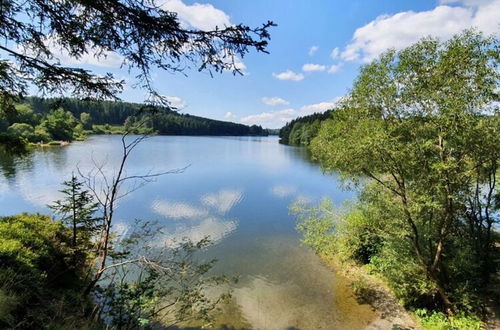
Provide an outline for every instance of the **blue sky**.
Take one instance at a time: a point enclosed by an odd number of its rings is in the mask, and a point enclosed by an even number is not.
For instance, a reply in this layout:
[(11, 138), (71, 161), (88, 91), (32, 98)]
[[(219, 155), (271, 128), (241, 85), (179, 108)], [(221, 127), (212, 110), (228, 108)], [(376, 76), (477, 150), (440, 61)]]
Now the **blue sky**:
[[(260, 125), (270, 128), (279, 128), (293, 118), (331, 108), (338, 98), (346, 94), (356, 76), (360, 66), (370, 61), (389, 47), (400, 49), (427, 35), (432, 35), (445, 39), (466, 28), (474, 26), (487, 33), (500, 34), (500, 0), (465, 0), (461, 1), (443, 0), (396, 1), (392, 0), (365, 1), (289, 0), (160, 0), (165, 9), (177, 11), (180, 18), (186, 26), (203, 29), (230, 24), (243, 23), (250, 26), (257, 26), (270, 19), (279, 25), (271, 29), (270, 54), (252, 52), (243, 58), (240, 65), (244, 68), (245, 76), (234, 76), (230, 73), (216, 74), (211, 78), (209, 74), (186, 70), (187, 77), (158, 70), (154, 72), (155, 87), (163, 94), (169, 96), (173, 105), (179, 107), (181, 112), (217, 119)], [(132, 82), (126, 71), (116, 68), (121, 58), (111, 53), (107, 59), (98, 61), (90, 57), (81, 59), (77, 62), (70, 59), (61, 60), (78, 64), (100, 73), (108, 72)], [(127, 87), (121, 97), (125, 101), (141, 102), (145, 98), (144, 91)]]

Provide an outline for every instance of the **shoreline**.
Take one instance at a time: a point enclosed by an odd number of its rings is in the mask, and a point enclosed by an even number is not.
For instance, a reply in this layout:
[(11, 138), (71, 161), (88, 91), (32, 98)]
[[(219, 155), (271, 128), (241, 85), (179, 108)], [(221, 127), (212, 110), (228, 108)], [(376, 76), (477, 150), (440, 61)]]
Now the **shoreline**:
[(361, 267), (354, 264), (340, 261), (335, 256), (319, 255), (323, 263), (333, 272), (337, 278), (342, 276), (342, 281), (336, 281), (334, 289), (347, 290), (351, 291), (358, 305), (369, 305), (371, 310), (378, 315), (364, 329), (412, 329), (419, 330), (423, 329), (420, 325), (415, 316), (400, 305), (388, 287), (379, 279), (369, 274)]

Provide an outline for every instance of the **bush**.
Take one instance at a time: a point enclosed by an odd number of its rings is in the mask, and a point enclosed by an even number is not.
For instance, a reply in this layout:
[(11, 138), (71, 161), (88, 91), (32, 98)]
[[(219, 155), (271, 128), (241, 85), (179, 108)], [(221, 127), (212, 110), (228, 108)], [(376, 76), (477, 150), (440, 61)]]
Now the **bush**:
[(35, 134), (33, 126), (30, 125), (26, 123), (13, 123), (7, 130), (8, 134), (13, 135), (11, 136), (21, 137), (29, 141), (33, 141), (34, 139), (34, 134)]
[(419, 318), (420, 323), (424, 329), (433, 330), (479, 330), (484, 329), (482, 322), (477, 318), (473, 316), (468, 316), (463, 314), (459, 314), (454, 316), (446, 316), (445, 314), (438, 312), (430, 312), (425, 309), (419, 309), (414, 312)]
[(324, 255), (328, 255), (333, 253), (336, 251), (335, 244), (335, 233), (336, 223), (333, 208), (334, 208), (333, 204), (330, 200), (324, 199), (317, 207), (309, 207), (303, 203), (299, 202), (292, 205), (291, 208), (291, 212), (296, 216), (297, 226), (296, 225), (297, 230), (303, 234), (302, 242), (314, 249), (317, 254)]
[(24, 214), (0, 218), (0, 328), (6, 327), (33, 328), (43, 324), (58, 323), (68, 315), (81, 316), (89, 301), (81, 295), (82, 285), (77, 274), (67, 264), (68, 247), (69, 237), (67, 230), (59, 223), (54, 222), (50, 217), (38, 214)]

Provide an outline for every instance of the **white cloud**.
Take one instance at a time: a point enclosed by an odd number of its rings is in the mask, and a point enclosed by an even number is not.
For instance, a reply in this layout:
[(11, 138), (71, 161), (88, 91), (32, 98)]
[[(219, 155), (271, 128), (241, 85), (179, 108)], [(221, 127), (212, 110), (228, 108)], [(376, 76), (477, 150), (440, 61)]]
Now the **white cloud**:
[(288, 122), (300, 116), (305, 116), (317, 112), (322, 112), (334, 108), (337, 103), (340, 99), (340, 96), (330, 101), (326, 101), (302, 106), (299, 111), (291, 108), (285, 109), (278, 111), (262, 112), (258, 114), (251, 115), (241, 118), (240, 122), (249, 125), (260, 125), (267, 128), (281, 128)]
[(63, 51), (59, 53), (59, 56), (56, 55), (62, 63), (68, 64), (85, 65), (92, 65), (102, 67), (115, 68), (119, 68), (123, 62), (124, 58), (120, 55), (116, 53), (108, 51), (104, 53), (102, 57), (97, 57), (95, 51), (85, 54), (77, 59), (72, 57), (66, 52)]
[(323, 112), (331, 109), (335, 107), (340, 98), (336, 98), (335, 100), (329, 101), (316, 103), (303, 106), (300, 108), (301, 112), (308, 114), (316, 112)]
[(313, 56), (319, 49), (319, 47), (317, 46), (311, 46), (308, 53), (310, 55), (308, 56)]
[(303, 65), (302, 70), (305, 72), (324, 71), (327, 69), (327, 66), (323, 65), (315, 64), (308, 63)]
[(274, 72), (273, 75), (274, 77), (280, 80), (287, 80), (296, 81), (300, 81), (304, 79), (304, 75), (299, 73), (296, 73), (290, 70), (287, 70), (287, 71), (276, 74)]
[(192, 205), (185, 203), (176, 203), (165, 201), (158, 200), (153, 203), (152, 208), (156, 213), (161, 215), (165, 217), (176, 219), (183, 219), (181, 218), (190, 219), (209, 215), (208, 214), (208, 211), (204, 209), (198, 208)]
[(224, 12), (216, 8), (210, 4), (205, 4), (195, 3), (192, 5), (187, 5), (179, 0), (168, 0), (163, 2), (159, 1), (161, 8), (168, 11), (176, 12), (180, 20), (186, 25), (205, 31), (213, 30), (216, 26), (220, 28), (231, 25), (229, 16)]
[(224, 214), (228, 212), (237, 204), (241, 201), (243, 197), (243, 193), (238, 190), (224, 189), (217, 193), (213, 193), (207, 194), (201, 197), (201, 202), (206, 206), (212, 207), (217, 210), (221, 213)]
[(236, 117), (236, 115), (231, 112), (226, 112), (226, 114), (224, 116), (225, 119), (235, 119)]
[[(68, 66), (71, 65), (91, 65), (100, 67), (119, 68), (125, 59), (120, 55), (114, 52), (109, 51), (105, 51), (101, 53), (96, 50), (98, 49), (90, 49), (88, 53), (82, 54), (78, 57), (71, 56), (56, 40), (52, 35), (45, 38), (44, 43), (56, 60), (62, 65)], [(18, 50), (29, 55), (35, 55), (28, 49), (24, 49), (21, 45), (17, 45)]]
[[(356, 30), (351, 43), (347, 45), (341, 55), (343, 59), (348, 61), (357, 60), (368, 62), (372, 60), (389, 48), (401, 49), (414, 43), (424, 36), (433, 36), (445, 40), (467, 28), (476, 27), (487, 34), (494, 33), (498, 35), (500, 30), (498, 16), (500, 9), (500, 0), (490, 1), (465, 0), (461, 2), (467, 6), (439, 6), (431, 10), (419, 12), (410, 11), (402, 12), (392, 15), (379, 16), (375, 20)], [(441, 3), (452, 3), (446, 0)]]
[(289, 103), (289, 102), (281, 98), (277, 97), (264, 97), (260, 100), (265, 104), (271, 106), (284, 105), (288, 105)]
[(246, 72), (247, 67), (243, 61), (239, 56), (233, 55), (228, 55), (223, 58), (224, 62), (230, 66), (231, 66), (231, 70), (230, 68), (229, 71), (232, 71), (233, 68), (238, 70), (242, 72), (244, 75), (248, 75), (248, 72)]
[(494, 2), (494, 0), (440, 0), (439, 3), (442, 4), (454, 4), (461, 3), (467, 6), (474, 6), (485, 5), (489, 3)]
[(279, 128), (283, 126), (287, 122), (293, 119), (297, 116), (297, 112), (293, 109), (289, 108), (291, 109), (286, 109), (278, 111), (270, 112), (263, 112), (259, 114), (251, 115), (245, 117), (240, 120), (242, 123), (251, 125), (255, 124), (256, 125), (261, 125), (268, 128)]
[(186, 103), (185, 102), (182, 98), (175, 96), (166, 96), (167, 101), (171, 104), (169, 105), (179, 110), (181, 110), (185, 108), (186, 107)]
[(338, 47), (335, 47), (332, 51), (330, 56), (331, 56), (332, 59), (337, 59), (339, 57), (340, 53), (340, 51)]
[(342, 66), (342, 65), (340, 62), (339, 64), (335, 64), (331, 65), (329, 69), (328, 68), (328, 73), (333, 74), (339, 71)]

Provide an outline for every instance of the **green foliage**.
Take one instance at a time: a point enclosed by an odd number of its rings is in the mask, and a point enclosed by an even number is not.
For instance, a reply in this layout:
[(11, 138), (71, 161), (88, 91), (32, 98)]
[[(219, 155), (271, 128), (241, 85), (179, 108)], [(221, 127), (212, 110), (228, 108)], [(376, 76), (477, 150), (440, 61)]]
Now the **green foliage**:
[(279, 130), (280, 143), (289, 145), (304, 146), (308, 146), (311, 142), (313, 138), (317, 136), (322, 122), (331, 117), (333, 110), (329, 110), (323, 113), (317, 113), (292, 120)]
[(94, 202), (94, 198), (89, 191), (84, 189), (84, 183), (78, 180), (73, 174), (71, 180), (62, 183), (66, 187), (60, 191), (64, 194), (63, 200), (58, 200), (49, 206), (55, 213), (61, 217), (61, 222), (67, 226), (71, 232), (71, 263), (74, 268), (83, 269), (87, 268), (88, 264), (88, 260), (92, 255), (93, 244), (96, 244), (92, 240), (102, 229), (102, 219), (95, 217), (97, 210), (98, 204)]
[(87, 130), (92, 130), (92, 117), (89, 113), (85, 112), (81, 112), (83, 113), (80, 113), (80, 117), (79, 117), (84, 129)]
[(329, 254), (335, 252), (335, 230), (337, 225), (336, 216), (333, 209), (334, 207), (332, 201), (325, 199), (317, 206), (308, 207), (305, 203), (297, 202), (291, 206), (291, 212), (296, 216), (297, 226), (296, 225), (297, 230), (303, 234), (302, 242), (311, 247), (319, 254)]
[(29, 141), (31, 141), (35, 140), (35, 131), (34, 127), (26, 123), (15, 123), (8, 127), (7, 132), (10, 135), (23, 138)]
[(154, 132), (163, 135), (233, 135), (237, 136), (252, 135), (268, 135), (267, 131), (256, 125), (250, 126), (189, 115), (180, 113), (164, 107), (153, 107), (142, 104), (123, 102), (101, 101), (83, 101), (71, 98), (57, 99), (45, 99), (34, 97), (29, 97), (24, 101), (31, 105), (36, 113), (47, 114), (55, 107), (62, 107), (80, 119), (85, 130), (92, 130), (99, 134), (121, 134), (126, 130), (135, 134), (150, 134)]
[(62, 109), (58, 109), (51, 112), (42, 120), (41, 125), (51, 136), (54, 140), (71, 141), (74, 139), (74, 129), (77, 124), (77, 122), (73, 115), (68, 111)]
[[(161, 231), (155, 223), (136, 223), (135, 231), (117, 245), (113, 262), (119, 266), (111, 268), (103, 281), (106, 285), (98, 289), (97, 293), (104, 307), (104, 311), (115, 327), (122, 329), (135, 329), (148, 326), (158, 322), (167, 327), (177, 324), (195, 321), (200, 322), (205, 326), (210, 326), (214, 319), (214, 312), (219, 310), (220, 303), (227, 300), (230, 296), (228, 291), (214, 295), (210, 290), (230, 283), (232, 280), (224, 276), (216, 276), (208, 274), (217, 260), (198, 260), (197, 255), (211, 243), (209, 239), (205, 238), (197, 242), (186, 240), (176, 243), (175, 247), (152, 248), (153, 243), (162, 239)], [(139, 262), (130, 263), (126, 260), (138, 260)]]
[(462, 314), (452, 316), (448, 316), (442, 313), (438, 312), (430, 312), (425, 309), (419, 309), (414, 312), (419, 318), (419, 320), (423, 328), (427, 330), (480, 330), (484, 329), (482, 322), (477, 317), (473, 316), (469, 316)]
[[(361, 249), (375, 269), (386, 277), (396, 293), (407, 305), (425, 305), (434, 308), (441, 306), (448, 311), (457, 308), (480, 311), (479, 296), (498, 266), (494, 261), (498, 253), (492, 231), (498, 220), (498, 206), (495, 201), (498, 191), (496, 180), (500, 157), (500, 143), (498, 105), (498, 40), (484, 37), (473, 31), (466, 31), (443, 43), (430, 39), (425, 39), (399, 52), (389, 51), (373, 62), (363, 67), (349, 96), (340, 102), (331, 119), (324, 121), (318, 134), (311, 144), (312, 153), (326, 171), (338, 172), (345, 179), (363, 184), (367, 179), (373, 183), (365, 187), (360, 197), (362, 218), (353, 214), (349, 220), (356, 239), (347, 238), (343, 244), (354, 251), (366, 238), (365, 227), (376, 228), (380, 239), (375, 250)], [(369, 242), (375, 237), (368, 235)]]
[(0, 327), (19, 328), (37, 328), (44, 324), (57, 324), (67, 319), (69, 315), (83, 318), (83, 314), (89, 303), (88, 299), (79, 294), (82, 284), (78, 276), (67, 267), (66, 258), (70, 238), (66, 229), (59, 223), (52, 221), (49, 217), (37, 214), (23, 214), (0, 218), (0, 316)]

